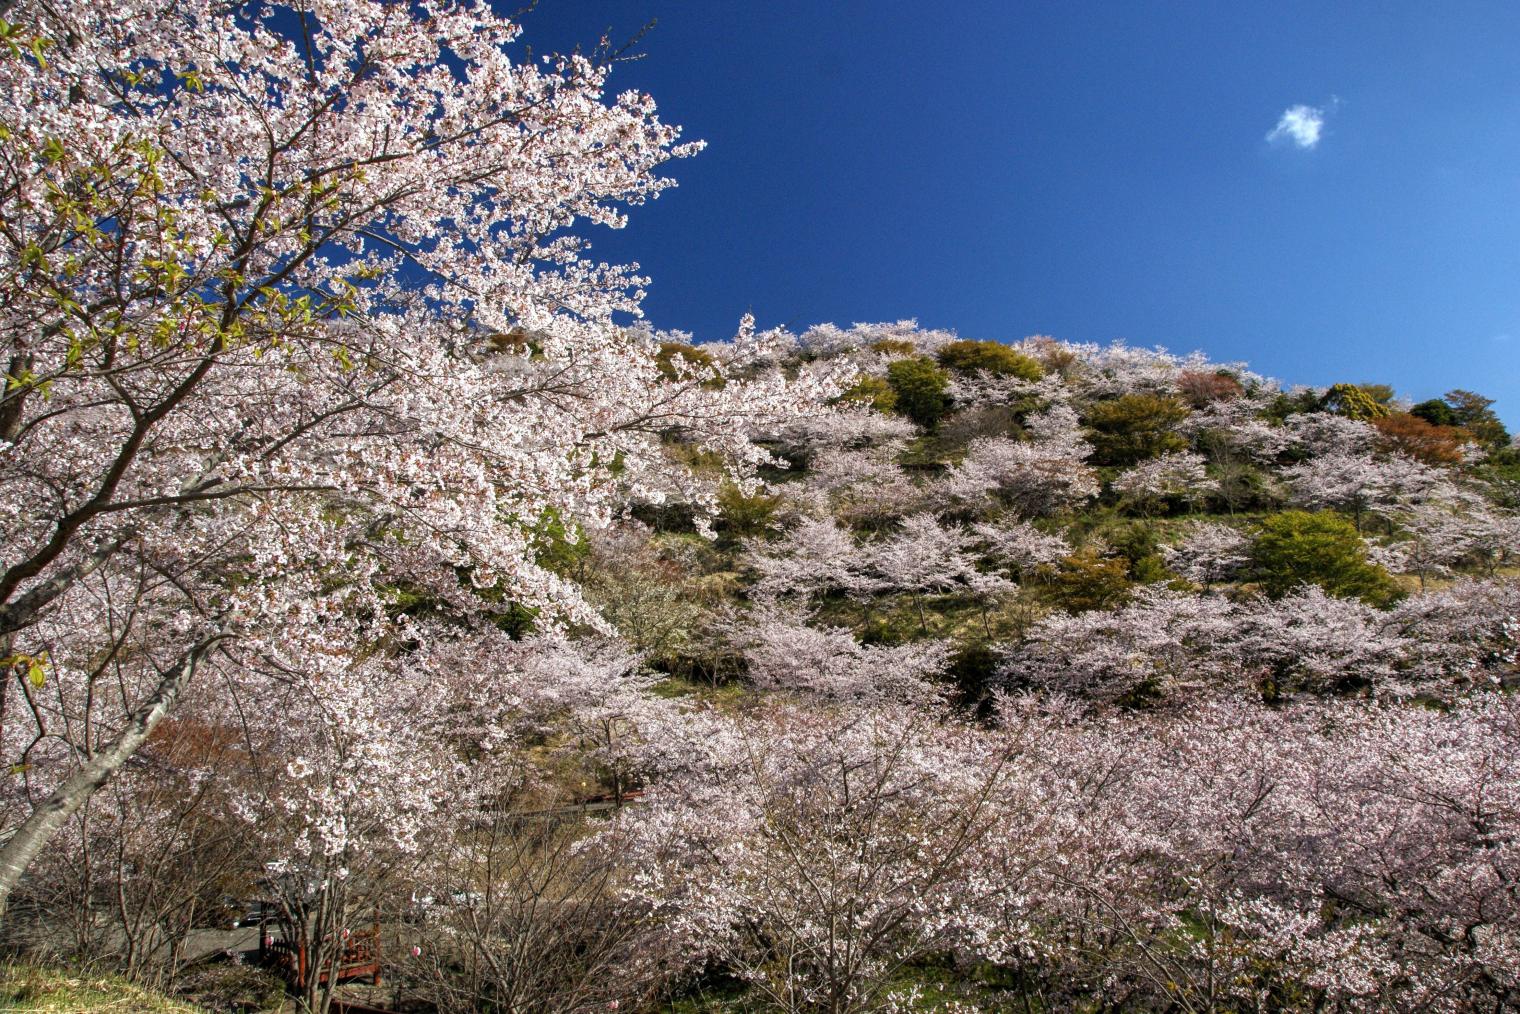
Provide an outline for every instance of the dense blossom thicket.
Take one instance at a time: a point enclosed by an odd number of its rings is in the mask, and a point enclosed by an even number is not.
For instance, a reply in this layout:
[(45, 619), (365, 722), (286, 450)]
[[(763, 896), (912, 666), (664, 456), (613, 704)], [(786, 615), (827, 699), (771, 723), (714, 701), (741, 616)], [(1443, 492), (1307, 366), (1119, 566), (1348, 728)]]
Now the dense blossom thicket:
[[(387, 973), (418, 1009), (443, 1010), (1503, 1010), (1520, 1001), (1520, 455), (1484, 397), (1465, 390), (1413, 406), (1377, 383), (1287, 389), (1237, 363), (1047, 338), (976, 342), (907, 322), (740, 333), (717, 343), (634, 324), (643, 279), (590, 259), (578, 226), (609, 225), (670, 185), (658, 167), (688, 153), (645, 95), (607, 93), (607, 60), (528, 56), (514, 25), (476, 4), (231, 6), (7, 4), (0, 61), (0, 325), (8, 378), (0, 402), (0, 746), (9, 769), (0, 798), (0, 937), (39, 958), (112, 962), (130, 976), (188, 989), (205, 971), (189, 943), (262, 897), (317, 964), (337, 966), (346, 934), (379, 918), (391, 940)], [(300, 1001), (321, 1012), (333, 993), (312, 980)]]

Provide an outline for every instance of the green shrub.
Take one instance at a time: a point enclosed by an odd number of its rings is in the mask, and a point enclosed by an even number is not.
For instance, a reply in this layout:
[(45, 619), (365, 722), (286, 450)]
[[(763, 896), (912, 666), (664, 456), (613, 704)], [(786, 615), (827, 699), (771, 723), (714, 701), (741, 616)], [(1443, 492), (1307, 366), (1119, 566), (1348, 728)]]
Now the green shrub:
[[(1332, 386), (1320, 401), (1324, 409), (1349, 418), (1365, 421), (1386, 417), (1391, 414), (1391, 408), (1382, 400), (1384, 385), (1358, 385), (1346, 383), (1339, 383)], [(1386, 394), (1391, 398), (1392, 393), (1389, 389)]]
[(1305, 389), (1292, 393), (1279, 393), (1265, 411), (1265, 416), (1280, 423), (1292, 415), (1322, 411), (1319, 399), (1311, 389)]
[(871, 375), (866, 375), (857, 380), (855, 384), (842, 395), (840, 400), (865, 405), (876, 410), (889, 413), (896, 410), (898, 401), (897, 394), (886, 378)]
[(1333, 512), (1286, 511), (1266, 518), (1252, 548), (1254, 575), (1268, 594), (1277, 598), (1306, 583), (1316, 584), (1333, 596), (1359, 598), (1373, 605), (1388, 605), (1400, 595), (1397, 585), (1383, 568), (1369, 562), (1366, 557), (1366, 546), (1352, 522)]
[(1185, 406), (1175, 398), (1148, 394), (1132, 394), (1094, 404), (1087, 412), (1088, 437), (1095, 449), (1091, 461), (1100, 465), (1127, 466), (1165, 453), (1186, 449), (1187, 441), (1172, 429), (1189, 414)]
[[(680, 342), (662, 342), (656, 360), (659, 371), (668, 380), (676, 380), (682, 374), (691, 371), (678, 368), (675, 361), (679, 359), (687, 367), (696, 367), (699, 374), (716, 371), (717, 364), (711, 353), (704, 349)], [(714, 376), (702, 382), (702, 386), (721, 388), (724, 384), (723, 378)]]
[(1131, 521), (1114, 523), (1102, 529), (1102, 537), (1116, 552), (1126, 558), (1132, 564), (1142, 559), (1158, 555), (1161, 542), (1161, 531), (1156, 523), (1148, 520)]
[(1045, 590), (1046, 597), (1054, 607), (1073, 613), (1113, 608), (1123, 604), (1129, 598), (1130, 584), (1128, 576), (1129, 562), (1122, 557), (1102, 558), (1089, 551), (1083, 551), (1065, 558), (1058, 563)]
[(779, 494), (768, 494), (762, 491), (747, 495), (734, 483), (725, 481), (720, 488), (717, 498), (718, 516), (716, 527), (724, 536), (733, 539), (753, 538), (763, 535), (773, 527), (778, 512), (785, 498)]
[(896, 410), (924, 428), (933, 428), (946, 411), (948, 404), (945, 394), (949, 377), (926, 356), (894, 361), (888, 368), (887, 381), (896, 394)]
[(1013, 376), (1032, 381), (1039, 380), (1045, 373), (1037, 361), (999, 342), (963, 340), (945, 345), (937, 354), (938, 361), (942, 367), (964, 373), (981, 372), (1002, 376)]
[(898, 356), (909, 357), (915, 355), (917, 349), (912, 342), (900, 339), (881, 339), (868, 346), (871, 350), (887, 356)]
[(1412, 407), (1409, 414), (1422, 419), (1434, 426), (1455, 427), (1460, 425), (1457, 415), (1451, 406), (1441, 399), (1430, 399)]

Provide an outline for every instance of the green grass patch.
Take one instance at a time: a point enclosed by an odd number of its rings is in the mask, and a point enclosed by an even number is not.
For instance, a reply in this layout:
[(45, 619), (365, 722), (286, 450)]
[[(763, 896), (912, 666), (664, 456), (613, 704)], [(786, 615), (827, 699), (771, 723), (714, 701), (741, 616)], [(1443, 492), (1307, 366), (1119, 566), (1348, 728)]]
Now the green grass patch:
[(0, 1009), (17, 1014), (130, 1014), (203, 1014), (201, 1009), (152, 993), (115, 976), (18, 964), (0, 964)]

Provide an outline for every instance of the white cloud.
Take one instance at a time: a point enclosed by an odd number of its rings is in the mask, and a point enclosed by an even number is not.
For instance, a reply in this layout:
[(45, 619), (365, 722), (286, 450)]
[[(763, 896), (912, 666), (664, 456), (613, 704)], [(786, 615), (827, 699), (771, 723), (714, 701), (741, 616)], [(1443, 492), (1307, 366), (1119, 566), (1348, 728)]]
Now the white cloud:
[(1314, 149), (1320, 141), (1325, 121), (1325, 109), (1299, 104), (1285, 110), (1274, 129), (1265, 137), (1267, 141), (1273, 143), (1290, 143), (1301, 149)]

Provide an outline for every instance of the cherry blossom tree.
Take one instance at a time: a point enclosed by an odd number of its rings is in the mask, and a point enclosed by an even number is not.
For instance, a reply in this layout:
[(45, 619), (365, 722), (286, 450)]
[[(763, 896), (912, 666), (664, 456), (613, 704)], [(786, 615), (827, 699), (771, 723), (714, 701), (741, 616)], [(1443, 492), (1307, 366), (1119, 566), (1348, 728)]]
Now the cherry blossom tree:
[[(769, 436), (787, 457), (810, 466), (818, 462), (819, 456), (830, 450), (867, 449), (900, 446), (915, 435), (916, 429), (912, 423), (901, 417), (842, 404), (788, 420)], [(826, 362), (820, 371), (827, 380), (837, 380), (841, 375)], [(814, 363), (805, 366), (817, 368)]]
[[(750, 345), (711, 364), (664, 370), (652, 336), (613, 325), (614, 313), (637, 313), (642, 278), (588, 259), (574, 225), (622, 226), (626, 211), (672, 185), (654, 171), (668, 159), (693, 153), (640, 93), (605, 94), (608, 64), (583, 55), (530, 63), (516, 55), (517, 25), (474, 2), (433, 9), (336, 5), (295, 18), (199, 3), (119, 7), (18, 3), (8, 14), (18, 46), (0, 62), (5, 362), (9, 379), (0, 403), (1, 632), (10, 669), (0, 717), (5, 753), (30, 776), (5, 798), (0, 899), (64, 820), (143, 743), (190, 683), (213, 685), (277, 659), (287, 678), (336, 693), (354, 659), (406, 640), (393, 624), (395, 589), (429, 597), (464, 620), (510, 608), (530, 610), (541, 624), (600, 622), (570, 584), (535, 561), (533, 530), (550, 515), (596, 527), (620, 501), (669, 471), (660, 441), (675, 436), (744, 467), (768, 458), (749, 438), (755, 427), (836, 391), (740, 367)], [(63, 687), (64, 711), (27, 694), (41, 682)], [(359, 707), (342, 693), (333, 708)]]
[(1046, 533), (1027, 522), (1014, 518), (973, 524), (971, 531), (992, 560), (1015, 575), (1024, 575), (1042, 566), (1048, 566), (1071, 554), (1072, 548), (1064, 538)]
[(1277, 426), (1258, 418), (1247, 418), (1231, 425), (1225, 430), (1226, 438), (1232, 448), (1260, 463), (1271, 464), (1292, 444), (1294, 438), (1286, 427)]
[(410, 989), (447, 1014), (467, 1014), (490, 1002), (513, 1008), (552, 1011), (611, 1010), (648, 1003), (682, 959), (669, 951), (670, 938), (648, 920), (638, 900), (621, 894), (622, 871), (631, 858), (607, 835), (593, 848), (586, 848), (587, 829), (574, 813), (549, 812), (527, 817), (511, 813), (493, 814), (476, 826), (437, 844), (426, 882), (434, 894), (418, 925), (422, 953), (408, 964), (409, 979), (421, 979), (421, 989)]
[[(1512, 932), (1506, 924), (1513, 900), (1502, 887), (1513, 865), (1511, 790), (1499, 786), (1512, 762), (1503, 745), (1513, 734), (1513, 707), (1490, 700), (1445, 716), (1422, 708), (1315, 708), (1284, 713), (1215, 706), (1182, 721), (1130, 729), (1131, 760), (1112, 812), (1111, 859), (1129, 879), (1124, 892), (1110, 895), (1128, 935), (1139, 936), (1137, 954), (1115, 954), (1184, 1005), (1219, 1005), (1223, 995), (1291, 998), (1294, 1004), (1463, 1010), (1513, 989)], [(1154, 949), (1184, 908), (1197, 945), (1183, 952)]]
[(1396, 507), (1422, 502), (1447, 488), (1444, 479), (1435, 469), (1396, 453), (1380, 459), (1367, 454), (1331, 451), (1284, 469), (1284, 475), (1291, 484), (1293, 502), (1310, 507), (1330, 507), (1351, 513), (1359, 531), (1365, 513), (1383, 513)]
[[(1439, 524), (1445, 536), (1443, 543), (1435, 551), (1449, 560), (1457, 558), (1458, 542), (1465, 542), (1468, 553), (1466, 561), (1480, 565), (1489, 576), (1493, 576), (1500, 565), (1514, 559), (1520, 550), (1520, 513), (1495, 503), (1488, 489), (1458, 486), (1452, 489), (1440, 503), (1450, 513)], [(1395, 514), (1394, 521), (1400, 521), (1410, 534), (1419, 537), (1422, 520), (1415, 517), (1406, 522)], [(1426, 508), (1425, 514), (1434, 513), (1433, 504)]]
[(626, 521), (606, 530), (586, 533), (587, 554), (574, 573), (589, 601), (629, 644), (653, 664), (667, 664), (701, 642), (701, 632), (718, 610), (720, 597), (705, 579), (700, 559), (688, 543), (657, 539), (650, 530), (635, 522)]
[(861, 594), (874, 590), (877, 582), (868, 575), (869, 558), (848, 531), (840, 529), (832, 519), (805, 519), (775, 543), (753, 545), (745, 558), (757, 577), (751, 589), (752, 594), (761, 597), (796, 595), (808, 597), (833, 591)]
[(1034, 625), (1023, 643), (1010, 652), (1001, 674), (1010, 685), (1062, 694), (1100, 709), (1122, 704), (1137, 705), (1160, 699), (1173, 706), (1213, 696), (1238, 692), (1239, 686), (1229, 659), (1216, 654), (1215, 647), (1235, 632), (1235, 608), (1225, 600), (1212, 596), (1200, 597), (1152, 586), (1142, 589), (1130, 603), (1115, 610), (1091, 610), (1075, 615), (1056, 612)]
[(933, 354), (946, 345), (959, 339), (952, 331), (921, 328), (915, 319), (904, 319), (895, 322), (857, 323), (846, 329), (830, 323), (817, 325), (806, 330), (799, 338), (799, 345), (806, 354), (823, 357), (854, 353), (860, 350), (881, 356), (880, 347), (887, 343), (887, 347), (905, 350), (901, 354)]
[(928, 630), (923, 598), (924, 593), (943, 592), (961, 585), (976, 573), (975, 561), (969, 553), (968, 537), (961, 528), (942, 525), (932, 514), (919, 514), (905, 519), (899, 531), (874, 545), (870, 553), (871, 571), (880, 578), (883, 589), (908, 593), (913, 597), (924, 633)]
[(1231, 579), (1241, 572), (1250, 561), (1250, 541), (1239, 529), (1226, 524), (1198, 521), (1189, 525), (1181, 541), (1176, 546), (1164, 546), (1161, 551), (1167, 567), (1183, 578), (1208, 588), (1215, 583)]
[(1217, 489), (1217, 484), (1206, 476), (1204, 458), (1190, 450), (1163, 454), (1155, 458), (1142, 461), (1121, 473), (1112, 483), (1115, 491), (1139, 504), (1143, 513), (1149, 512), (1157, 503), (1172, 499), (1180, 499), (1192, 504), (1204, 498)]
[(1385, 620), (1384, 613), (1358, 600), (1332, 596), (1316, 585), (1303, 585), (1297, 592), (1275, 600), (1257, 600), (1241, 611), (1238, 630), (1233, 631), (1226, 650), (1255, 677), (1269, 698), (1304, 690), (1320, 693), (1341, 693), (1363, 689), (1380, 694), (1404, 695), (1414, 690), (1399, 679), (1399, 664), (1409, 644)]
[[(531, 797), (533, 782), (542, 777), (525, 758), (525, 743), (550, 741), (550, 752), (586, 783), (605, 785), (615, 805), (650, 772), (662, 771), (665, 742), (683, 721), (678, 704), (647, 692), (655, 679), (622, 643), (546, 636), (514, 640), (490, 626), (463, 640), (441, 625), (417, 623), (409, 629), (413, 649), (401, 660), (378, 655), (359, 668), (334, 657), (326, 674), (340, 685), (328, 689), (267, 673), (274, 686), (263, 693), (293, 713), (315, 713), (311, 722), (260, 725), (242, 777), (228, 784), (238, 802), (243, 836), (258, 855), (281, 910), (285, 939), (304, 944), (314, 968), (339, 959), (344, 931), (369, 925), (378, 906), (396, 901), (408, 885), (424, 894), (443, 897), (459, 867), (435, 862), (439, 842), (469, 852), (474, 828), (494, 826), (512, 800)], [(317, 1010), (330, 1000), (330, 990), (314, 980), (307, 984), (307, 1004)], [(222, 702), (197, 698), (186, 703), (197, 711)]]
[(1451, 576), (1454, 566), (1475, 555), (1480, 526), (1477, 518), (1469, 518), (1455, 512), (1445, 503), (1431, 501), (1414, 504), (1407, 508), (1390, 512), (1390, 520), (1396, 520), (1406, 537), (1394, 542), (1372, 547), (1372, 556), (1386, 559), (1390, 571), (1397, 573), (1415, 573), (1424, 589), (1427, 576)]
[(1369, 451), (1378, 441), (1377, 431), (1366, 422), (1327, 412), (1307, 412), (1291, 415), (1286, 421), (1284, 427), (1296, 448), (1309, 456), (1320, 456), (1330, 454), (1342, 454), (1353, 455)]
[(1050, 615), (1032, 626), (1023, 643), (1010, 647), (1002, 673), (1009, 685), (1055, 692), (1100, 708), (1113, 704), (1179, 703), (1224, 698), (1279, 700), (1294, 694), (1327, 695), (1357, 694), (1391, 700), (1419, 696), (1449, 700), (1512, 684), (1519, 592), (1511, 583), (1464, 581), (1446, 589), (1413, 595), (1387, 612), (1353, 599), (1337, 598), (1310, 584), (1281, 599), (1251, 598), (1235, 604), (1216, 596), (1195, 597), (1152, 585), (1119, 610)]
[[(7, 926), (6, 939), (65, 961), (84, 953), (103, 963), (115, 960), (125, 978), (172, 983), (197, 959), (194, 938), (196, 927), (227, 926), (244, 912), (229, 909), (224, 899), (250, 896), (253, 880), (262, 873), (261, 858), (251, 847), (232, 805), (239, 797), (227, 772), (245, 767), (240, 740), (231, 730), (206, 724), (182, 713), (163, 722), (137, 759), (66, 823), (53, 843), (29, 869), (25, 890), (28, 918)], [(38, 940), (37, 924), (45, 928), (44, 940)]]
[(926, 703), (941, 693), (932, 681), (944, 672), (950, 655), (950, 645), (939, 640), (912, 642), (899, 646), (862, 644), (846, 629), (811, 626), (801, 608), (764, 604), (737, 619), (730, 629), (729, 637), (745, 658), (749, 678), (761, 688), (807, 692), (839, 703), (871, 705), (887, 702)]
[(990, 910), (1012, 883), (983, 873), (984, 845), (1007, 819), (998, 797), (1010, 772), (1008, 743), (956, 725), (945, 728), (920, 713), (889, 709), (833, 715), (826, 712), (776, 709), (741, 722), (733, 760), (701, 783), (668, 784), (639, 809), (625, 811), (610, 835), (623, 835), (647, 872), (629, 888), (689, 946), (688, 961), (714, 960), (781, 1009), (847, 1012), (890, 1009), (894, 976), (909, 962), (982, 935), (977, 909)]
[(1037, 398), (1049, 388), (1039, 380), (1023, 377), (1010, 373), (974, 369), (969, 371), (955, 370), (951, 372), (947, 392), (956, 408), (963, 410), (968, 407), (1017, 404), (1021, 399)]
[(1112, 398), (1135, 394), (1159, 394), (1173, 392), (1181, 375), (1187, 368), (1195, 370), (1204, 365), (1195, 358), (1184, 360), (1160, 348), (1151, 350), (1134, 348), (1122, 342), (1115, 342), (1105, 347), (1089, 344), (1074, 346), (1088, 368), (1080, 374), (1081, 392), (1089, 397)]
[(977, 507), (995, 498), (1019, 514), (1029, 517), (1052, 515), (1075, 506), (1096, 495), (1099, 489), (1094, 471), (1083, 463), (1092, 448), (1082, 439), (1075, 413), (1067, 406), (1057, 404), (1030, 418), (1028, 427), (1033, 440), (1019, 441), (994, 437), (974, 440), (952, 473), (931, 492), (952, 502)]
[(841, 521), (853, 525), (879, 527), (912, 513), (921, 499), (920, 492), (896, 461), (903, 445), (893, 440), (858, 449), (832, 449), (824, 451), (813, 461), (804, 479), (805, 489), (817, 497), (823, 509), (831, 512)]
[(1240, 573), (1251, 560), (1251, 543), (1236, 527), (1216, 521), (1192, 521), (1179, 544), (1161, 547), (1161, 556), (1170, 570), (1180, 577), (1204, 586), (1204, 590), (1220, 581), (1227, 581)]
[(1511, 580), (1466, 580), (1404, 599), (1390, 613), (1389, 624), (1409, 645), (1402, 666), (1402, 678), (1419, 691), (1447, 699), (1472, 692), (1513, 686), (1520, 675), (1516, 668), (1520, 650), (1520, 586)]

